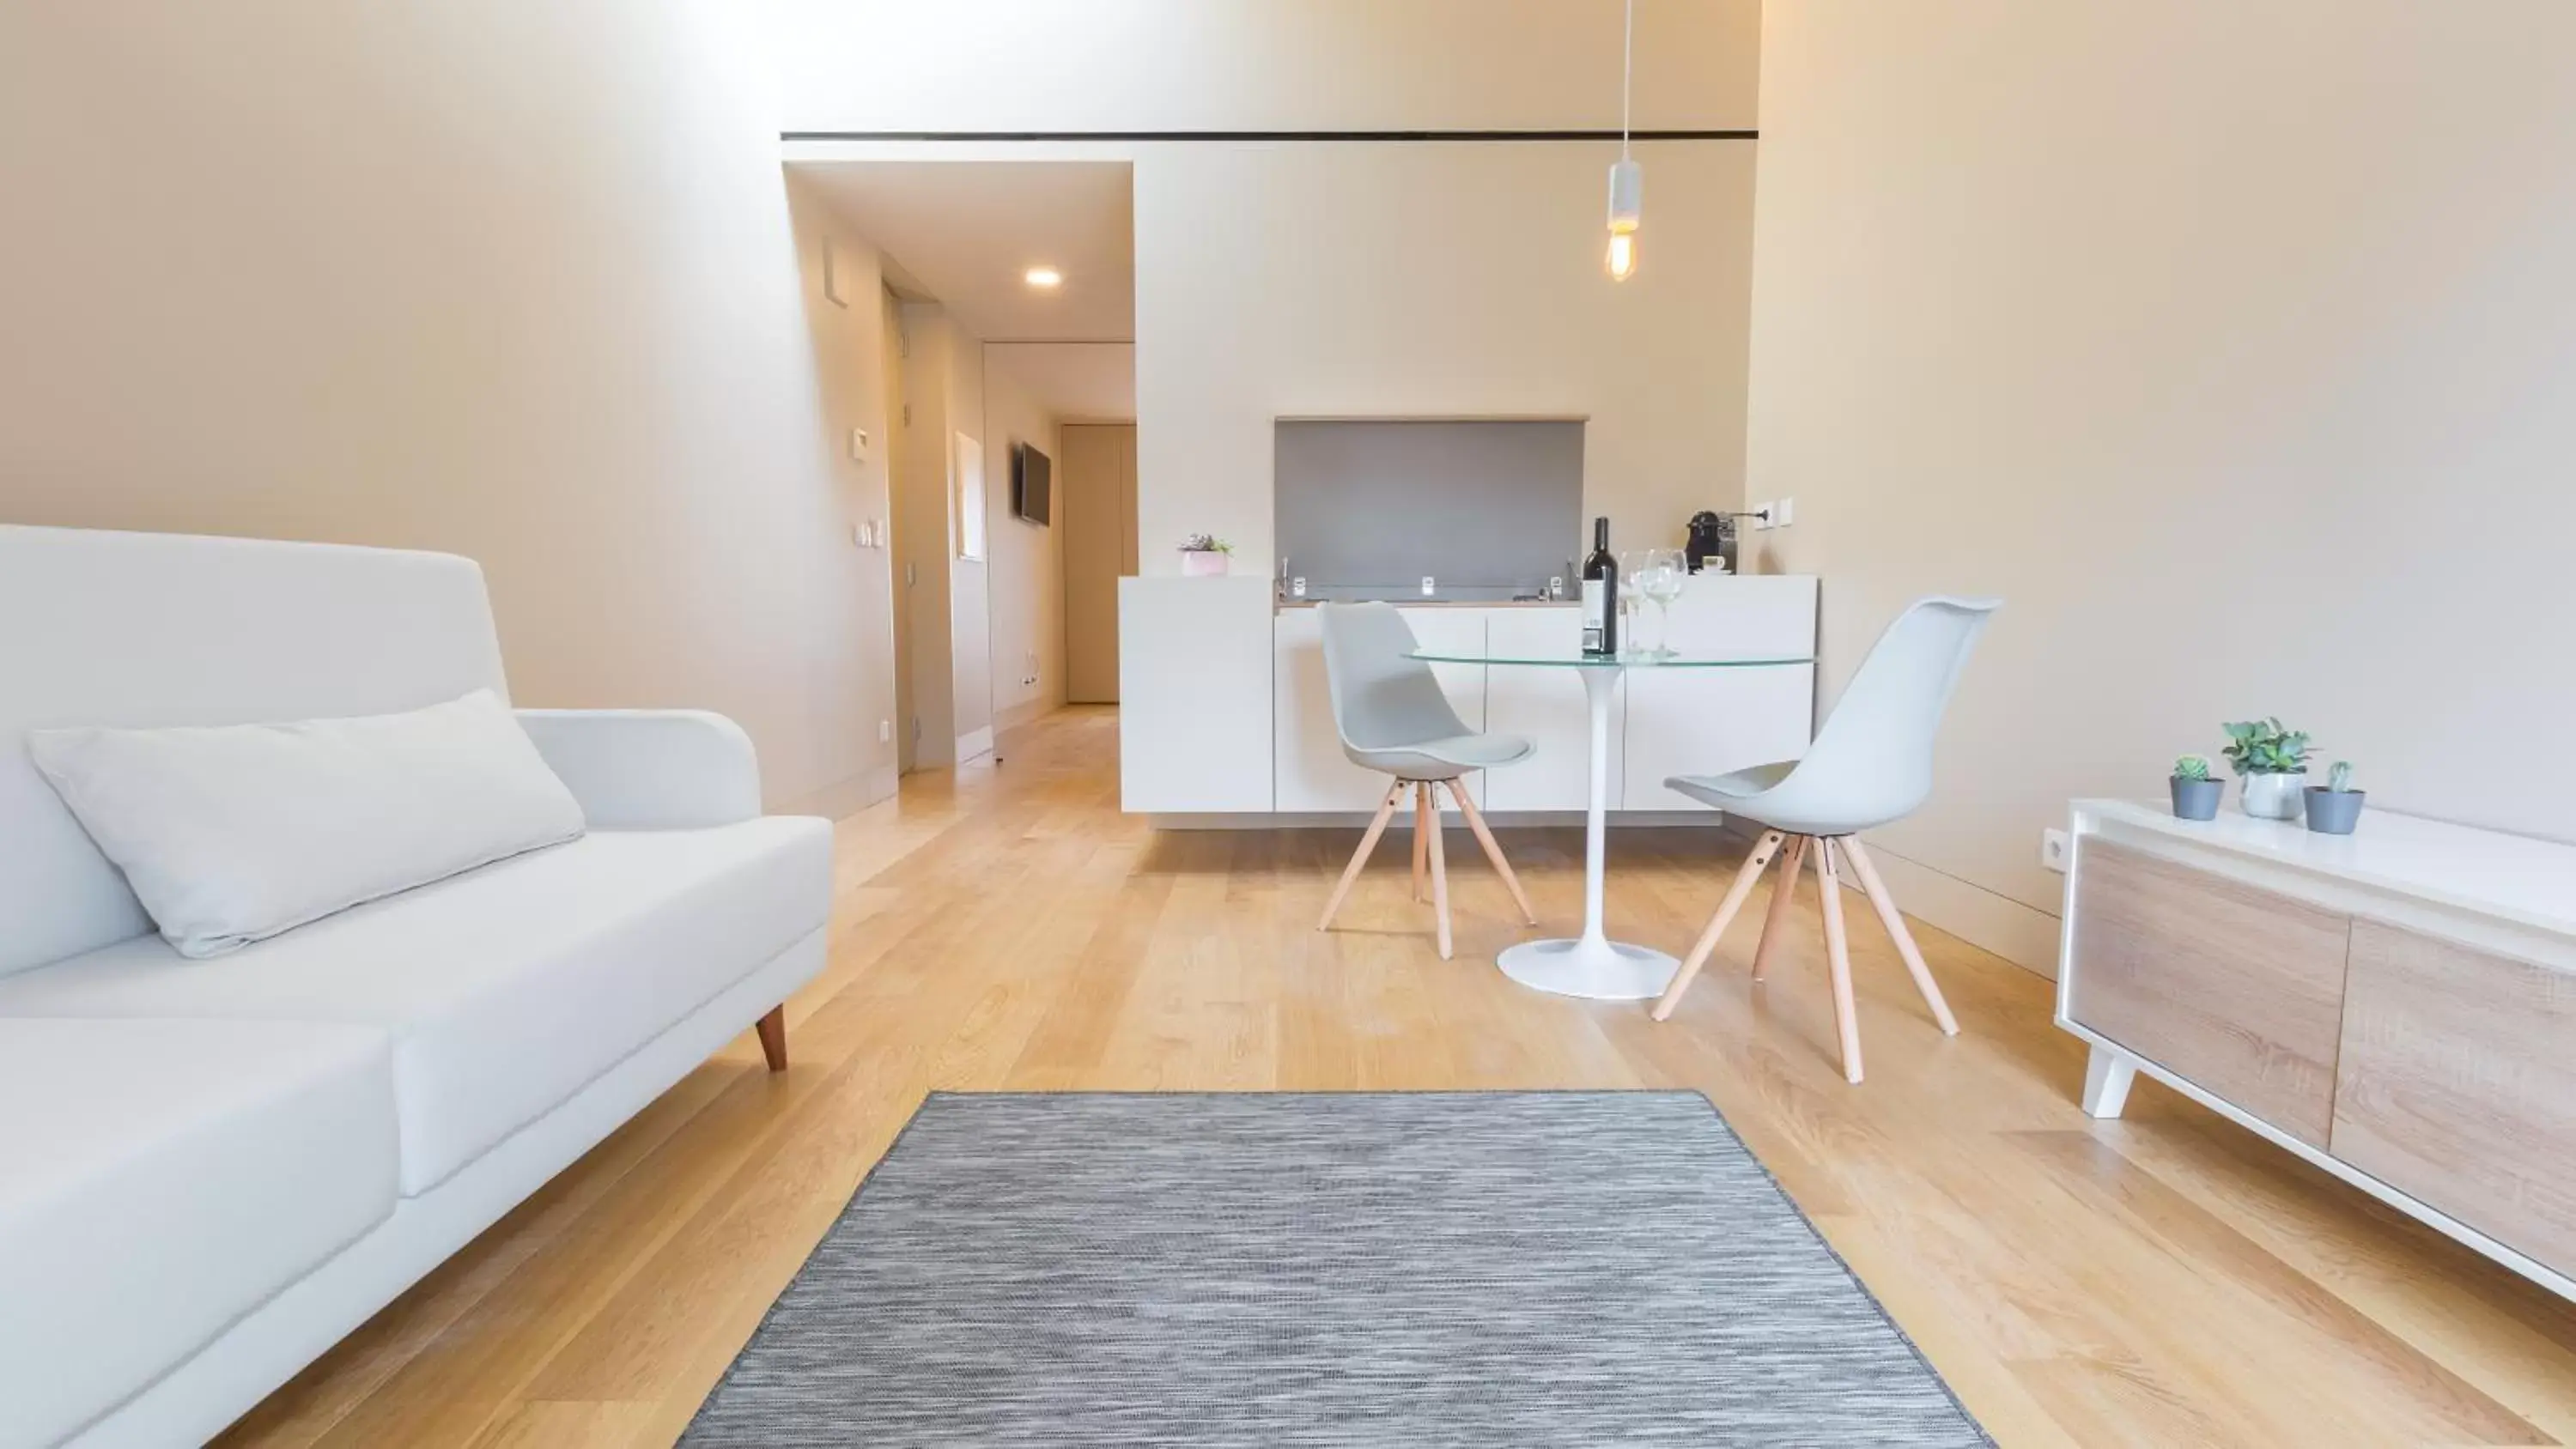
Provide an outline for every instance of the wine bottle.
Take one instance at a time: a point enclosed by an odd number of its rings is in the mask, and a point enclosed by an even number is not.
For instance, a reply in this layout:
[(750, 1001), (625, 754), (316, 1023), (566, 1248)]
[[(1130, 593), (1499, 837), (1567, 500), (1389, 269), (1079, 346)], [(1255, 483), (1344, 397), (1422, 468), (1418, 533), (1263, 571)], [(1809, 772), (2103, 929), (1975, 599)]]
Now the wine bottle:
[(1581, 571), (1582, 653), (1594, 657), (1613, 657), (1618, 652), (1618, 565), (1609, 548), (1609, 522), (1606, 516), (1595, 519), (1593, 552), (1584, 560)]

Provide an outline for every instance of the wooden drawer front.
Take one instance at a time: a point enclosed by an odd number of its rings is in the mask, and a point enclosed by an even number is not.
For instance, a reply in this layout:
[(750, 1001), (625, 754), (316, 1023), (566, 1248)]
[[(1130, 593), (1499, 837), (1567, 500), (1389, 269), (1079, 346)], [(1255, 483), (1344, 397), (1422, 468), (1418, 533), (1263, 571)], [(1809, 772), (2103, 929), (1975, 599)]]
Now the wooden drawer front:
[(2363, 919), (2354, 924), (2331, 1149), (2336, 1157), (2564, 1274), (2576, 1275), (2576, 972), (2528, 963)]
[(2089, 835), (2080, 844), (2068, 1014), (2073, 1019), (2312, 1146), (2326, 1147), (2331, 1127), (2349, 921), (2344, 915), (2227, 880)]

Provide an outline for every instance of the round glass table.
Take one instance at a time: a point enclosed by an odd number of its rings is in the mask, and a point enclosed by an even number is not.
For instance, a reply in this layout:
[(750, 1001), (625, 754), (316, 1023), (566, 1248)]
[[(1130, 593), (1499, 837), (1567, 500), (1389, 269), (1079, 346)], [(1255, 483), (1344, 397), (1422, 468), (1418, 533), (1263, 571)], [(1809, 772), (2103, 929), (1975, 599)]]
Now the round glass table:
[(1588, 704), (1589, 786), (1586, 819), (1585, 910), (1579, 937), (1529, 941), (1506, 948), (1497, 959), (1504, 974), (1526, 986), (1557, 994), (1597, 1000), (1639, 1000), (1660, 996), (1679, 966), (1676, 957), (1646, 947), (1608, 940), (1603, 925), (1609, 715), (1616, 689), (1628, 670), (1789, 667), (1814, 663), (1812, 656), (1702, 654), (1690, 652), (1593, 656), (1580, 654), (1502, 653), (1417, 648), (1409, 656), (1425, 662), (1510, 667), (1560, 668), (1578, 671)]

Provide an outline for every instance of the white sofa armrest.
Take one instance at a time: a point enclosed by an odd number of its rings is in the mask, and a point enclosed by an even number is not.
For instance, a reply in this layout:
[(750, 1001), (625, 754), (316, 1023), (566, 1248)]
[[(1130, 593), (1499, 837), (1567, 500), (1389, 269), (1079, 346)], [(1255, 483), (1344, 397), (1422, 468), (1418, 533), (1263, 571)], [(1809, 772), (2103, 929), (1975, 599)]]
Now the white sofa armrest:
[(763, 812), (756, 754), (749, 736), (729, 718), (712, 712), (680, 710), (518, 710), (517, 715), (547, 763), (577, 798), (592, 829), (678, 829), (711, 827), (756, 818)]

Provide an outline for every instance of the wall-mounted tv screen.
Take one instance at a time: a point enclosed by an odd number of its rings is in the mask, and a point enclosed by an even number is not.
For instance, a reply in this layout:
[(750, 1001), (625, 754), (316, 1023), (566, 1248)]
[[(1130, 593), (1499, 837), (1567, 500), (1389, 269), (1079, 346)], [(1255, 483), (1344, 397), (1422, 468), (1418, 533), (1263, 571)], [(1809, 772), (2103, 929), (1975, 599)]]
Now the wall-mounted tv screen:
[(1042, 526), (1051, 522), (1051, 462), (1048, 456), (1025, 442), (1014, 445), (1012, 460), (1012, 506), (1015, 516)]

